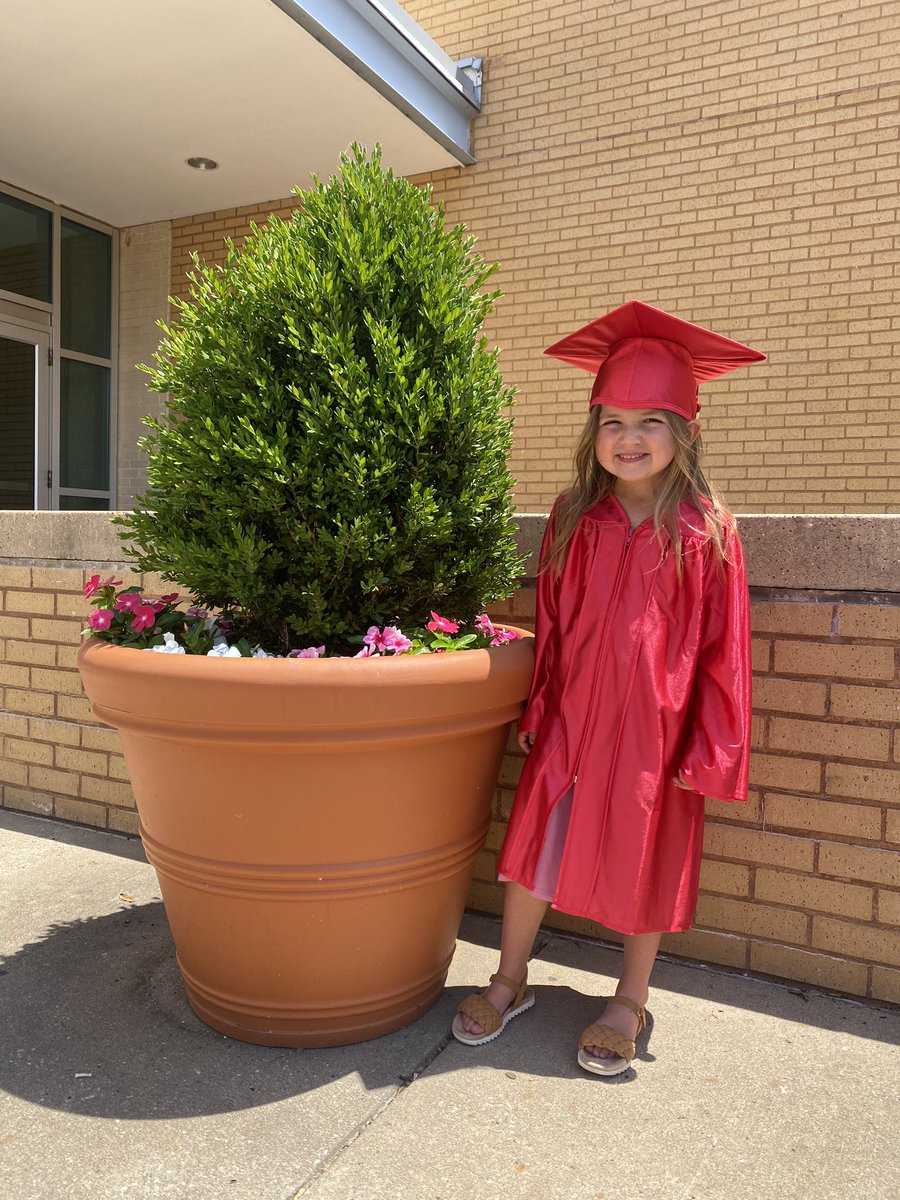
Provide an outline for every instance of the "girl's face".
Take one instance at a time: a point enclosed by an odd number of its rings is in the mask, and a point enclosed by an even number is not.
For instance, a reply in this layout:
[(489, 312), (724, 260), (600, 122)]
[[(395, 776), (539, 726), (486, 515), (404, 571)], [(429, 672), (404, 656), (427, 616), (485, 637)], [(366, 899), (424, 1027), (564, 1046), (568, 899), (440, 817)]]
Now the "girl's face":
[[(595, 444), (595, 452), (598, 463), (622, 484), (642, 490), (659, 482), (675, 456), (676, 446), (673, 434), (665, 415), (658, 409), (624, 409), (604, 404), (601, 408)], [(691, 420), (688, 424), (688, 437), (693, 442), (699, 431), (699, 423)]]

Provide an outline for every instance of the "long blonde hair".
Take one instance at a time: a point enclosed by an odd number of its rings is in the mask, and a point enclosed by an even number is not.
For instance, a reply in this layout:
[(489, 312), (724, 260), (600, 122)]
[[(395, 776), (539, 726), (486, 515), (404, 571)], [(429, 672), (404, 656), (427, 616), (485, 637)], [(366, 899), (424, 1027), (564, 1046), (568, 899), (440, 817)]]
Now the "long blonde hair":
[[(653, 515), (655, 532), (661, 546), (672, 545), (679, 579), (683, 569), (683, 546), (677, 517), (679, 505), (684, 501), (691, 501), (703, 523), (702, 530), (705, 540), (712, 543), (719, 562), (726, 562), (728, 534), (733, 521), (716, 490), (707, 479), (701, 467), (702, 446), (699, 433), (692, 441), (687, 419), (669, 410), (653, 410), (666, 421), (674, 438), (675, 454), (662, 479)], [(597, 460), (595, 447), (602, 406), (596, 404), (591, 409), (575, 451), (575, 479), (571, 487), (560, 496), (555, 505), (553, 533), (541, 563), (541, 569), (559, 575), (564, 567), (571, 539), (581, 517), (613, 490), (617, 478), (604, 469)]]

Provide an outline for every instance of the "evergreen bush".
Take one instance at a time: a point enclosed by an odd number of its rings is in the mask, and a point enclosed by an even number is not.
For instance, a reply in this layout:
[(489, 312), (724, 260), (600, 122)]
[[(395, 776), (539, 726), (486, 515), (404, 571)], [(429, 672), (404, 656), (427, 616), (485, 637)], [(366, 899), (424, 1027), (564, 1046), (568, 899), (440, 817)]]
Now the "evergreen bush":
[(504, 413), (514, 390), (505, 386), (481, 327), (500, 293), (480, 291), (497, 266), (484, 263), (463, 226), (445, 229), (443, 207), (432, 208), (429, 188), (421, 189), (383, 169), (379, 148), (369, 155), (355, 144), (329, 182), (314, 181), (292, 218), (253, 228), (241, 249), (230, 242), (223, 267), (204, 265), (195, 257), (188, 301), (175, 301), (179, 319), (165, 330), (149, 387), (169, 396), (162, 419), (147, 417), (148, 489), (121, 525), (139, 569), (160, 572), (192, 593), (200, 603), (237, 617), (245, 635), (275, 652), (324, 641), (332, 651), (375, 624), (423, 625), (431, 609), (468, 621), (488, 603), (511, 594), (522, 565), (515, 550), (510, 470), (511, 419)]

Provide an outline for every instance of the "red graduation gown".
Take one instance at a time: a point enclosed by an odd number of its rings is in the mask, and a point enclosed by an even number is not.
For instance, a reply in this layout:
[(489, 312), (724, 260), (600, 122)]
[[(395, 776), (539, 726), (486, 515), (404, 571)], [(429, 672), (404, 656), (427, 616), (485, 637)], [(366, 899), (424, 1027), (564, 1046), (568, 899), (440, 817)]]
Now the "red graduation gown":
[[(662, 553), (651, 518), (632, 530), (622, 506), (611, 494), (583, 516), (572, 537), (562, 577), (539, 575), (534, 677), (529, 702), (518, 728), (538, 734), (521, 776), (499, 864), (500, 873), (531, 889), (552, 809), (574, 784), (572, 810), (552, 907), (589, 918), (625, 934), (689, 929), (696, 905), (703, 836), (704, 794), (723, 801), (746, 800), (750, 733), (750, 644), (748, 598), (742, 548), (736, 533), (729, 540), (729, 561), (722, 568), (699, 530), (702, 522), (692, 505), (682, 504), (678, 517), (683, 540), (683, 577), (678, 580), (673, 553)], [(671, 780), (678, 772), (695, 791), (680, 790)]]

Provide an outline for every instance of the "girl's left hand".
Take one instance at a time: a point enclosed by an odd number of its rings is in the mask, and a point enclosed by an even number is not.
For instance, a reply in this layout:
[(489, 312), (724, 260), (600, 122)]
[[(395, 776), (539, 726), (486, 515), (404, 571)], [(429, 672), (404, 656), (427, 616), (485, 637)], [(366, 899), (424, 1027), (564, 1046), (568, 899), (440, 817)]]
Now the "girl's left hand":
[(679, 773), (672, 777), (672, 781), (679, 789), (689, 791), (695, 790), (682, 779), (680, 773)]

